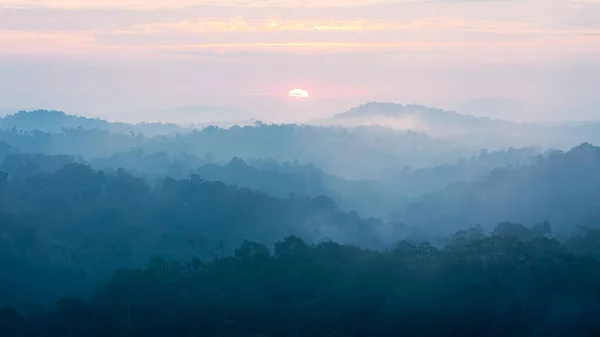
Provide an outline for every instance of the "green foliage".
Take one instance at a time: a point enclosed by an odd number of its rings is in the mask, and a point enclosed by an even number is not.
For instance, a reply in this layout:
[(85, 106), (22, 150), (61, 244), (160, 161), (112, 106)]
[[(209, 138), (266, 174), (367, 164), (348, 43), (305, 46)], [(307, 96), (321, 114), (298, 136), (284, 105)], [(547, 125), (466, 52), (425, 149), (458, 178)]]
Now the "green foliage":
[(121, 270), (107, 283), (98, 289), (88, 302), (70, 298), (63, 299), (39, 321), (24, 319), (12, 309), (0, 310), (0, 318), (14, 322), (10, 327), (14, 337), (34, 336), (26, 332), (41, 331), (37, 336), (241, 336), (509, 336), (592, 336), (600, 330), (600, 320), (596, 314), (600, 307), (597, 291), (600, 280), (600, 261), (572, 255), (557, 242), (544, 238), (522, 241), (515, 236), (473, 237), (461, 246), (451, 245), (439, 250), (425, 244), (400, 243), (390, 252), (377, 252), (329, 242), (310, 244), (296, 237), (289, 237), (276, 243), (273, 254), (263, 245), (245, 240), (233, 255), (196, 263), (199, 268), (191, 269), (185, 265), (155, 258), (143, 269)]

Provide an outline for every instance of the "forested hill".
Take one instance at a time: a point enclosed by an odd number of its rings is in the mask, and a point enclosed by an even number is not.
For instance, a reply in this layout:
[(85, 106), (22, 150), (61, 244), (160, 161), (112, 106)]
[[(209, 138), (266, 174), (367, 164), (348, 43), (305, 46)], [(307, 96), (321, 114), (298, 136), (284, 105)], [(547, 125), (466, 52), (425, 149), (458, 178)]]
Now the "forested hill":
[(167, 136), (147, 136), (138, 133), (134, 134), (115, 133), (99, 129), (68, 128), (56, 133), (43, 132), (38, 130), (26, 131), (12, 128), (0, 130), (0, 140), (24, 152), (36, 153), (77, 155), (89, 160), (108, 157), (119, 152), (125, 152), (142, 147), (146, 153), (164, 152), (172, 156), (181, 156), (185, 154), (192, 154), (212, 162), (221, 163), (230, 161), (234, 157), (245, 158), (273, 158), (281, 162), (297, 160), (302, 163), (311, 163), (329, 173), (349, 179), (368, 180), (377, 179), (390, 170), (397, 167), (424, 167), (452, 162), (461, 157), (468, 157), (476, 154), (482, 149), (471, 147), (459, 146), (452, 143), (434, 139), (424, 134), (411, 132), (403, 132), (377, 127), (344, 128), (340, 127), (324, 127), (292, 124), (286, 125), (274, 125), (259, 124), (245, 127), (234, 126), (228, 129), (209, 127), (191, 132)]
[(392, 211), (403, 205), (405, 199), (400, 192), (394, 192), (381, 183), (368, 181), (349, 181), (326, 173), (312, 165), (302, 165), (298, 163), (280, 163), (273, 160), (266, 161), (251, 159), (247, 162), (235, 157), (228, 163), (221, 165), (207, 162), (192, 155), (173, 158), (163, 152), (158, 152), (147, 154), (140, 150), (136, 150), (115, 154), (110, 157), (91, 161), (86, 161), (78, 157), (66, 155), (46, 155), (42, 154), (14, 153), (8, 146), (4, 156), (0, 148), (0, 170), (8, 173), (11, 178), (21, 178), (41, 173), (54, 173), (70, 163), (90, 164), (93, 168), (107, 172), (115, 172), (119, 169), (124, 169), (128, 172), (145, 180), (150, 185), (160, 184), (166, 177), (185, 179), (194, 174), (206, 181), (220, 182), (265, 193), (273, 197), (286, 198), (292, 195), (304, 197), (314, 197), (325, 195), (333, 198), (344, 211), (356, 211), (365, 216), (385, 217)]
[(140, 148), (114, 154), (108, 157), (87, 161), (80, 157), (65, 155), (51, 155), (23, 153), (7, 144), (0, 142), (0, 168), (12, 176), (25, 176), (41, 172), (52, 173), (69, 163), (86, 163), (97, 169), (109, 172), (121, 168), (153, 184), (167, 176), (178, 179), (187, 178), (193, 173), (208, 181), (218, 181), (264, 192), (272, 196), (285, 198), (292, 194), (311, 197), (327, 195), (333, 198), (343, 210), (353, 210), (364, 216), (373, 216), (387, 219), (394, 214), (401, 212), (409, 200), (427, 193), (439, 191), (457, 181), (474, 181), (483, 177), (496, 167), (529, 165), (535, 162), (541, 154), (537, 148), (511, 149), (495, 152), (482, 152), (478, 156), (460, 160), (452, 164), (412, 170), (408, 168), (393, 170), (384, 175), (381, 181), (347, 180), (326, 172), (311, 164), (302, 164), (298, 162), (280, 162), (274, 159), (260, 159), (250, 158), (246, 160), (235, 158), (224, 164), (217, 164), (191, 154), (174, 156), (162, 151), (149, 154)]
[(351, 109), (332, 118), (321, 121), (326, 124), (340, 124), (348, 126), (357, 125), (378, 125), (387, 126), (402, 130), (410, 130), (416, 132), (424, 132), (431, 136), (465, 144), (479, 143), (488, 148), (515, 146), (520, 147), (534, 145), (539, 145), (545, 147), (569, 148), (583, 142), (600, 142), (600, 124), (596, 122), (584, 122), (575, 124), (563, 123), (519, 122), (474, 116), (426, 106), (410, 104), (406, 105), (382, 102), (370, 102)]
[[(160, 135), (151, 130), (154, 126), (170, 128), (170, 125), (111, 123), (101, 120), (68, 115), (54, 111), (34, 111), (15, 114), (0, 119), (0, 141), (5, 141), (13, 147), (27, 153), (63, 154), (79, 156), (89, 161), (107, 158), (119, 153), (141, 150), (147, 155), (162, 151), (172, 158), (191, 154), (208, 162), (223, 164), (236, 157), (246, 160), (253, 158), (263, 159), (272, 158), (280, 162), (298, 161), (304, 164), (312, 163), (329, 174), (352, 180), (384, 180), (395, 174), (403, 179), (397, 172), (407, 167), (413, 170), (454, 163), (460, 158), (469, 158), (477, 155), (485, 148), (492, 152), (501, 148), (484, 143), (474, 146), (472, 141), (467, 145), (440, 139), (423, 133), (395, 130), (378, 126), (342, 127), (338, 126), (282, 125), (268, 125), (261, 123), (251, 126), (225, 128), (209, 127), (199, 130), (193, 130), (177, 128)], [(437, 178), (413, 184), (414, 177), (400, 182), (416, 190), (430, 192), (446, 186), (435, 182)], [(463, 175), (468, 181), (472, 178)]]
[(426, 125), (431, 127), (455, 129), (459, 127), (469, 128), (473, 129), (478, 128), (488, 128), (495, 125), (515, 126), (515, 124), (510, 122), (498, 120), (493, 120), (489, 118), (472, 116), (421, 105), (410, 104), (406, 105), (400, 104), (380, 102), (370, 102), (353, 108), (343, 113), (336, 115), (336, 118), (353, 118), (376, 117), (385, 116), (393, 118), (414, 120), (415, 124), (406, 124), (415, 128)]
[(555, 152), (546, 157), (539, 157), (539, 162), (533, 165), (515, 168), (494, 169), (484, 180), (468, 183), (457, 183), (443, 191), (425, 197), (418, 203), (409, 208), (405, 220), (416, 226), (434, 227), (440, 230), (450, 231), (468, 224), (484, 224), (489, 226), (502, 221), (513, 221), (530, 224), (547, 220), (554, 224), (556, 228), (572, 229), (575, 225), (597, 225), (600, 221), (600, 155), (600, 148), (589, 144), (583, 144), (567, 152)]
[[(379, 220), (361, 218), (356, 212), (339, 212), (333, 200), (325, 196), (310, 198), (298, 196), (280, 199), (246, 189), (240, 189), (217, 182), (205, 182), (197, 176), (182, 180), (164, 179), (161, 184), (154, 188), (142, 179), (131, 176), (122, 170), (109, 174), (78, 164), (69, 164), (54, 173), (40, 173), (8, 179), (7, 174), (0, 175), (0, 264), (3, 270), (0, 285), (0, 299), (18, 298), (43, 299), (48, 294), (88, 291), (90, 285), (102, 280), (118, 268), (144, 265), (151, 256), (158, 255), (170, 259), (182, 260), (197, 255), (204, 258), (229, 253), (241, 242), (247, 239), (269, 244), (287, 235), (296, 235), (311, 241), (332, 239), (339, 242), (374, 248), (386, 247), (382, 233), (385, 223)], [(394, 233), (387, 230), (385, 240), (391, 239)], [(17, 287), (27, 293), (17, 293), (10, 290)]]
[(104, 130), (116, 133), (142, 133), (150, 136), (164, 134), (170, 134), (187, 132), (192, 131), (174, 124), (162, 123), (144, 123), (134, 124), (118, 122), (111, 122), (98, 118), (91, 118), (67, 114), (61, 111), (49, 110), (36, 110), (32, 111), (22, 111), (4, 116), (0, 118), (0, 129), (14, 129), (30, 131), (37, 130), (52, 133), (60, 133), (64, 129), (75, 128), (73, 129), (81, 128), (89, 130)]

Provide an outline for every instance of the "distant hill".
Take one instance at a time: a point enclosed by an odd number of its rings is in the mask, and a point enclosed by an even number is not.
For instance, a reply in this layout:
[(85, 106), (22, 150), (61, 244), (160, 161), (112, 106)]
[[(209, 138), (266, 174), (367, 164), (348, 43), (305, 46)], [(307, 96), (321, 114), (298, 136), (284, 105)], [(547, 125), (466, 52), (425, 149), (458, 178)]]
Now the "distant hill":
[[(584, 142), (600, 144), (600, 122), (560, 123), (547, 124), (543, 123), (522, 123), (472, 116), (421, 105), (406, 105), (391, 103), (370, 102), (353, 108), (331, 118), (313, 121), (308, 124), (326, 126), (363, 127), (376, 127), (425, 134), (432, 138), (442, 138), (444, 142), (451, 141), (457, 145), (492, 150), (499, 150), (510, 147), (541, 146), (545, 148), (553, 148), (568, 149)], [(70, 115), (60, 111), (46, 110), (22, 111), (0, 117), (0, 129), (37, 130), (53, 133), (60, 133), (65, 128), (95, 130), (103, 130), (122, 134), (139, 133), (149, 136), (182, 134), (212, 126), (228, 128), (238, 125), (243, 126), (253, 126), (259, 122), (246, 118), (246, 112), (230, 108), (203, 106), (193, 106), (164, 111), (165, 120), (180, 122), (183, 125), (168, 123), (135, 123), (111, 122), (101, 119)]]
[(435, 228), (451, 231), (462, 226), (476, 224), (491, 226), (504, 221), (516, 222), (530, 225), (547, 220), (556, 228), (567, 232), (576, 225), (600, 226), (600, 152), (600, 148), (589, 144), (583, 144), (566, 152), (556, 151), (545, 157), (539, 157), (538, 163), (524, 167), (496, 169), (480, 181), (468, 183), (456, 183), (442, 191), (425, 197), (419, 202), (412, 205), (403, 219), (409, 223), (424, 228)]
[[(419, 117), (430, 123), (444, 126), (448, 123), (461, 124), (470, 127), (482, 126), (491, 123), (498, 123), (502, 121), (492, 120), (486, 117), (477, 117), (469, 115), (465, 115), (432, 107), (412, 104), (406, 105), (391, 103), (386, 103), (370, 102), (353, 108), (343, 113), (337, 115), (338, 118), (355, 118), (379, 116), (387, 116), (395, 118), (414, 117)], [(510, 122), (501, 122), (505, 124)]]
[(117, 122), (110, 122), (97, 118), (90, 118), (72, 115), (67, 114), (61, 111), (49, 110), (36, 110), (34, 111), (21, 111), (13, 114), (9, 114), (0, 118), (0, 129), (7, 129), (15, 128), (21, 130), (39, 130), (45, 132), (54, 133), (61, 132), (63, 128), (76, 128), (104, 130), (116, 133), (142, 133), (147, 135), (170, 134), (182, 132), (186, 130), (175, 124), (153, 123), (146, 123), (132, 124)]
[(0, 128), (4, 129), (15, 128), (21, 130), (37, 130), (54, 133), (59, 132), (64, 128), (76, 128), (106, 130), (115, 133), (142, 133), (146, 135), (165, 135), (186, 132), (196, 129), (200, 129), (212, 125), (223, 127), (230, 127), (234, 125), (253, 125), (256, 121), (252, 119), (243, 111), (234, 108), (205, 106), (189, 106), (165, 110), (158, 113), (159, 120), (164, 120), (170, 122), (147, 122), (135, 123), (111, 122), (98, 118), (92, 118), (68, 114), (62, 111), (50, 110), (39, 110), (11, 112), (0, 118)]
[(600, 123), (582, 123), (574, 124), (560, 123), (551, 125), (542, 123), (524, 123), (473, 116), (421, 105), (409, 105), (381, 102), (370, 102), (353, 108), (328, 119), (314, 121), (315, 124), (352, 126), (365, 125), (376, 125), (389, 127), (400, 130), (407, 130), (425, 133), (433, 137), (451, 139), (466, 144), (480, 143), (489, 149), (499, 149), (509, 147), (522, 147), (536, 145), (547, 147), (567, 149), (584, 142), (600, 143)]
[(379, 124), (378, 121), (396, 128), (426, 131), (433, 131), (440, 128), (448, 132), (457, 128), (473, 128), (488, 127), (492, 125), (504, 125), (506, 126), (518, 124), (506, 121), (496, 120), (485, 117), (477, 117), (427, 106), (411, 104), (407, 105), (393, 103), (379, 102), (370, 102), (353, 108), (335, 116), (335, 120), (348, 122), (364, 120), (367, 123)]

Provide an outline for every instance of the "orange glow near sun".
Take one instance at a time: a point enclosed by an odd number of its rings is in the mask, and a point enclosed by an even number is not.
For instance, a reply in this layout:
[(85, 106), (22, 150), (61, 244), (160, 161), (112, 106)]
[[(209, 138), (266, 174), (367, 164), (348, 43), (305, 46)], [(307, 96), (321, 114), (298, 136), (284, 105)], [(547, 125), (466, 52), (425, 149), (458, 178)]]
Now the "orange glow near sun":
[(307, 91), (302, 89), (294, 89), (290, 91), (289, 90), (288, 97), (295, 98), (308, 98), (309, 96)]

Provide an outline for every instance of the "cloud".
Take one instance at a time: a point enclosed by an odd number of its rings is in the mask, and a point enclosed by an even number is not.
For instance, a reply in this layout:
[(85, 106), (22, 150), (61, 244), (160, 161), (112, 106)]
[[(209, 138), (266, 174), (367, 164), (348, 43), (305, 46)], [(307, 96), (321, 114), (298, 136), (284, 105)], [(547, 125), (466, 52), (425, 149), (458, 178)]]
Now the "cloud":
[[(355, 24), (360, 21), (407, 22), (422, 20), (434, 17), (448, 20), (457, 18), (464, 21), (501, 22), (511, 22), (521, 24), (537, 24), (552, 28), (600, 28), (600, 6), (596, 3), (570, 2), (566, 0), (488, 1), (462, 1), (448, 0), (424, 1), (341, 1), (337, 2), (319, 1), (321, 7), (313, 6), (303, 1), (286, 1), (280, 2), (252, 1), (253, 7), (227, 6), (228, 2), (211, 3), (194, 1), (193, 6), (187, 7), (177, 1), (160, 3), (179, 4), (168, 8), (138, 10), (125, 6), (109, 6), (111, 2), (120, 3), (120, 1), (112, 0), (108, 2), (88, 1), (72, 1), (83, 6), (70, 8), (52, 7), (33, 7), (25, 9), (4, 8), (0, 9), (0, 29), (29, 27), (33, 29), (113, 29), (148, 24), (175, 24), (185, 22), (191, 23), (205, 21), (223, 22), (238, 19), (250, 22), (279, 20), (285, 22), (299, 23), (312, 21), (319, 24), (323, 24), (339, 22)], [(104, 4), (108, 5), (104, 7), (86, 7), (86, 4)], [(299, 7), (284, 7), (295, 3), (307, 4)], [(585, 11), (571, 4), (585, 4)], [(47, 4), (47, 1), (32, 1), (32, 3)], [(343, 5), (346, 2), (347, 6), (329, 7), (334, 4)], [(364, 4), (358, 7), (351, 4)], [(272, 5), (261, 6), (268, 3)]]
[[(20, 41), (16, 49), (9, 43), (0, 44), (0, 54), (63, 53), (93, 53), (97, 56), (108, 55), (182, 56), (186, 53), (207, 50), (229, 53), (244, 50), (308, 53), (379, 52), (411, 52), (416, 54), (431, 52), (460, 55), (465, 59), (495, 57), (492, 53), (504, 53), (509, 58), (520, 53), (524, 60), (548, 56), (544, 53), (553, 53), (556, 58), (567, 53), (589, 54), (596, 52), (600, 30), (600, 6), (595, 2), (571, 2), (562, 0), (496, 1), (461, 1), (449, 0), (427, 1), (380, 1), (376, 0), (336, 1), (228, 1), (224, 2), (180, 0), (168, 3), (169, 8), (156, 9), (159, 4), (168, 2), (132, 0), (85, 1), (65, 0), (42, 1), (26, 0), (0, 0), (0, 30), (3, 40)], [(19, 36), (30, 36), (21, 41)]]
[[(600, 3), (594, 1), (542, 0), (503, 1), (434, 0), (397, 1), (375, 0), (271, 0), (176, 1), (140, 0), (0, 0), (0, 100), (4, 106), (66, 109), (75, 112), (114, 113), (116, 119), (122, 111), (138, 111), (141, 117), (148, 110), (173, 106), (205, 104), (247, 106), (275, 117), (287, 113), (302, 117), (304, 113), (322, 114), (325, 108), (337, 112), (364, 101), (383, 100), (444, 106), (478, 97), (501, 97), (535, 107), (540, 117), (545, 108), (595, 105), (600, 76)], [(243, 94), (284, 93), (292, 87), (306, 88), (321, 105), (294, 112), (270, 96)]]
[(8, 48), (0, 48), (0, 53), (6, 55), (23, 55), (40, 54), (41, 51), (44, 55), (63, 55), (67, 54), (76, 55), (90, 51), (93, 46), (93, 38), (87, 35), (83, 34), (64, 32), (41, 32), (19, 31), (0, 31), (0, 46), (8, 46)]
[(202, 0), (174, 0), (170, 1), (154, 0), (99, 0), (91, 1), (69, 0), (0, 0), (0, 8), (52, 8), (75, 9), (125, 9), (144, 10), (208, 6), (231, 7), (285, 7), (289, 8), (302, 7), (357, 7), (387, 2), (384, 0), (329, 0), (325, 1), (313, 0), (251, 0), (253, 1), (231, 0), (210, 1)]

